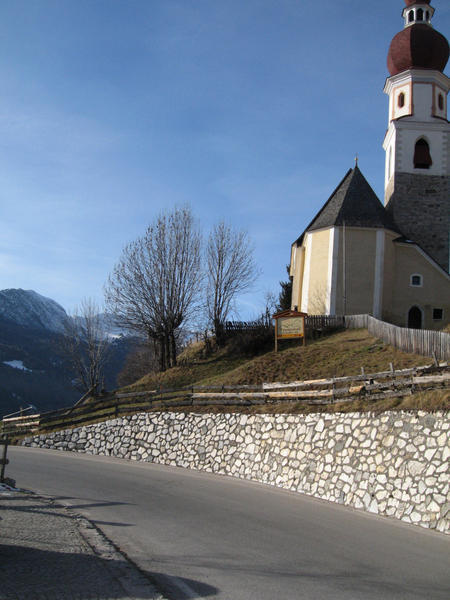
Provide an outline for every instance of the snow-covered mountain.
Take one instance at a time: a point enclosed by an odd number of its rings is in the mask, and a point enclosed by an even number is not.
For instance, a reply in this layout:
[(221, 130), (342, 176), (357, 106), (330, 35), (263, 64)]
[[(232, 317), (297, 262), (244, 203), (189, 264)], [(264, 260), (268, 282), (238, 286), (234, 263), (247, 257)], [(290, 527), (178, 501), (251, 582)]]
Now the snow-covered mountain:
[[(11, 413), (28, 404), (34, 404), (40, 412), (71, 405), (80, 398), (81, 392), (72, 385), (76, 376), (72, 364), (63, 349), (64, 322), (71, 318), (58, 303), (31, 290), (13, 289), (0, 290), (0, 416)], [(125, 358), (137, 342), (115, 327), (110, 317), (100, 314), (101, 326), (105, 326), (109, 339), (108, 361), (105, 367), (105, 387), (110, 390), (115, 387), (117, 374), (122, 370)]]
[[(44, 329), (50, 332), (64, 333), (64, 323), (73, 318), (78, 324), (82, 324), (84, 320), (83, 316), (77, 315), (73, 317), (68, 315), (63, 307), (54, 300), (41, 295), (32, 290), (14, 289), (0, 290), (0, 317), (19, 325), (34, 329)], [(131, 334), (117, 324), (113, 317), (106, 313), (99, 313), (99, 331), (111, 339)]]
[(35, 329), (44, 329), (55, 332), (63, 332), (64, 328), (64, 322), (69, 318), (63, 307), (53, 300), (43, 296), (32, 290), (12, 289), (0, 290), (0, 316), (19, 325)]

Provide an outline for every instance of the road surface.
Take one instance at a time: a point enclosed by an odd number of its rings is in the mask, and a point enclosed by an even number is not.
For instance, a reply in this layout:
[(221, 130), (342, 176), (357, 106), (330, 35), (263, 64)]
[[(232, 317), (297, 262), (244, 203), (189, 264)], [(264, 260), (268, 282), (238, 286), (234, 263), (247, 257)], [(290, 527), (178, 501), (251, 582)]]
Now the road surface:
[(14, 478), (17, 486), (52, 496), (96, 523), (106, 535), (140, 567), (151, 576), (170, 599), (211, 598), (222, 600), (447, 600), (450, 596), (450, 541), (448, 536), (301, 495), (246, 481), (176, 468), (66, 452), (10, 446), (7, 476)]

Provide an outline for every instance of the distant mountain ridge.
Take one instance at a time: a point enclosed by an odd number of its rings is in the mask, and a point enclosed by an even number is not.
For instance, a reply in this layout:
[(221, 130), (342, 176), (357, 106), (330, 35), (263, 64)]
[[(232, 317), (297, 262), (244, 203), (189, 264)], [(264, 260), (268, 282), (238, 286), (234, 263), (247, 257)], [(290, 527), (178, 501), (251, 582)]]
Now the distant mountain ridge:
[[(63, 350), (64, 324), (71, 318), (57, 302), (32, 290), (14, 289), (0, 290), (0, 416), (16, 411), (30, 404), (35, 405), (40, 412), (72, 405), (83, 393), (73, 386), (73, 381), (76, 376)], [(113, 325), (111, 318), (102, 314), (101, 318), (109, 332), (109, 359), (105, 371), (105, 385), (108, 390), (116, 387), (116, 377), (122, 369), (126, 357), (137, 340), (126, 335)]]
[(43, 296), (32, 290), (14, 289), (0, 290), (0, 316), (19, 325), (36, 329), (43, 329), (62, 333), (64, 330), (64, 324), (67, 320), (68, 316), (64, 308), (55, 301), (49, 298)]

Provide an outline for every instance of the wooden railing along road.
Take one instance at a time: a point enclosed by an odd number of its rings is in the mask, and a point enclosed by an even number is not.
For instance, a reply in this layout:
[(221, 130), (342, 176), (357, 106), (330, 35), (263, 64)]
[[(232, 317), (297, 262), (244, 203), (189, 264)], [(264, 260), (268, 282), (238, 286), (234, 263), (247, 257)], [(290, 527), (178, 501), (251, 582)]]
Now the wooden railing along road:
[(450, 368), (446, 366), (439, 367), (439, 361), (448, 361), (450, 357), (450, 334), (436, 331), (417, 330), (398, 327), (378, 320), (368, 315), (336, 316), (319, 316), (307, 316), (306, 326), (310, 333), (345, 327), (350, 329), (367, 328), (370, 334), (404, 351), (434, 357), (434, 366), (395, 371), (392, 366), (390, 371), (379, 373), (283, 384), (278, 383), (249, 386), (223, 386), (193, 387), (174, 389), (161, 389), (141, 392), (108, 394), (99, 399), (85, 403), (79, 402), (73, 407), (45, 413), (4, 419), (0, 424), (0, 437), (23, 435), (29, 433), (50, 431), (118, 417), (123, 415), (149, 410), (213, 405), (232, 406), (247, 406), (272, 403), (293, 402), (321, 405), (354, 400), (362, 396), (372, 401), (393, 396), (398, 397), (411, 394), (417, 390), (450, 386)]
[(299, 381), (288, 383), (268, 383), (257, 385), (223, 386), (196, 386), (174, 389), (160, 389), (148, 391), (121, 393), (112, 393), (94, 401), (90, 401), (82, 405), (36, 415), (4, 419), (0, 426), (0, 437), (16, 437), (34, 433), (41, 433), (75, 427), (90, 423), (111, 419), (143, 411), (177, 409), (206, 406), (241, 407), (269, 404), (292, 403), (302, 403), (306, 405), (325, 405), (362, 399), (373, 402), (386, 398), (407, 396), (416, 391), (450, 387), (450, 367), (441, 366), (430, 366), (368, 374), (363, 372), (359, 375), (307, 381)]

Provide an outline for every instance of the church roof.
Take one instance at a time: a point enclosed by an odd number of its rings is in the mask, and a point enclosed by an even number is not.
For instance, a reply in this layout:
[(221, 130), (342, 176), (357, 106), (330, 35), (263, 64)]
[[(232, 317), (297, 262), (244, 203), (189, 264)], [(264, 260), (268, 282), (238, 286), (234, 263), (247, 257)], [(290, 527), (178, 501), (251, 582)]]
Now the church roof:
[(301, 245), (305, 233), (323, 228), (338, 226), (359, 227), (388, 229), (398, 233), (402, 233), (386, 210), (357, 166), (350, 169), (328, 200), (307, 227), (296, 243)]

